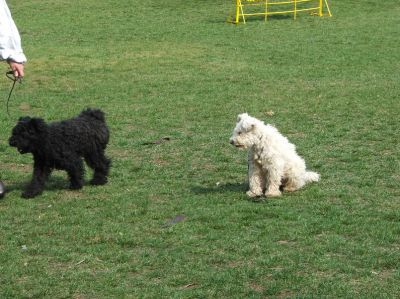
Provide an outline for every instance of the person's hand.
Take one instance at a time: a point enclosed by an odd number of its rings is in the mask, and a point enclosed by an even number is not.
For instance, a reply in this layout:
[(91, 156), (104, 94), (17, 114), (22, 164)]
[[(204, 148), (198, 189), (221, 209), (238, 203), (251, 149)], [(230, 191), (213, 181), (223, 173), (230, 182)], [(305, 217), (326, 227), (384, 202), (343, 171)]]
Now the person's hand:
[(20, 78), (24, 77), (24, 64), (15, 62), (10, 60), (8, 62), (10, 66), (10, 67), (13, 72), (15, 78)]

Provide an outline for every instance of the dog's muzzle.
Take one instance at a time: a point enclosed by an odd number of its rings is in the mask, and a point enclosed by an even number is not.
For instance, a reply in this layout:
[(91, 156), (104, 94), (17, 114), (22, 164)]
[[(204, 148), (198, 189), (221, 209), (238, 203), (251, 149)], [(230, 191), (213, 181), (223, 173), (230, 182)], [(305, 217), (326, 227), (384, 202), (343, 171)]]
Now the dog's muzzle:
[(244, 145), (243, 145), (236, 143), (235, 142), (232, 138), (230, 141), (230, 144), (238, 148), (244, 148)]
[(28, 153), (28, 151), (20, 148), (17, 148), (17, 149), (20, 154), (24, 154)]
[(9, 140), (9, 145), (12, 147), (16, 147), (16, 148), (20, 154), (23, 154), (28, 153), (28, 150), (24, 148), (19, 146), (17, 142), (11, 138)]
[(11, 137), (9, 140), (9, 145), (12, 147), (17, 147), (17, 145), (16, 141), (14, 141)]

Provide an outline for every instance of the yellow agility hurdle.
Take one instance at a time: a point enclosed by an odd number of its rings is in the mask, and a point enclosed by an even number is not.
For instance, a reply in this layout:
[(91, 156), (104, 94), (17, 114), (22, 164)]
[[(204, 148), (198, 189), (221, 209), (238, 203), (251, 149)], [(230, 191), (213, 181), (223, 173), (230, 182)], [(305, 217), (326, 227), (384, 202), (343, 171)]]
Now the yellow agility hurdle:
[(327, 16), (332, 16), (327, 0), (288, 0), (284, 1), (280, 0), (235, 0), (236, 4), (235, 17), (231, 22), (238, 24), (241, 20), (246, 24), (246, 16), (264, 16), (265, 21), (267, 22), (268, 16), (272, 15), (285, 14), (293, 14), (293, 18), (296, 19), (298, 13), (307, 11), (314, 15), (323, 16), (323, 8), (325, 7), (327, 11)]

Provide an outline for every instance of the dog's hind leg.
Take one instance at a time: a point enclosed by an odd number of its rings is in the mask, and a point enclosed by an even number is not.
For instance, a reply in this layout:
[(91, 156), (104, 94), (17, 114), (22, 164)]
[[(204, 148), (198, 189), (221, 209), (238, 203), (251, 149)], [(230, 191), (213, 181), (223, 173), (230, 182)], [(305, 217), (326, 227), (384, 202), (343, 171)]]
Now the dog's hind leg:
[(51, 172), (50, 168), (43, 165), (39, 162), (35, 161), (32, 179), (30, 183), (22, 194), (23, 199), (24, 198), (32, 198), (42, 193), (45, 183)]
[(291, 192), (298, 190), (304, 186), (306, 184), (310, 182), (315, 182), (319, 180), (319, 174), (314, 172), (308, 171), (305, 171), (294, 174), (292, 174), (284, 188), (284, 191)]
[(93, 177), (91, 181), (89, 182), (93, 185), (103, 185), (107, 183), (107, 177), (109, 173), (109, 169), (111, 164), (111, 160), (106, 157), (103, 149), (94, 152), (85, 156), (84, 158), (89, 167), (91, 167), (94, 171)]
[(267, 178), (268, 185), (265, 192), (265, 196), (269, 197), (273, 197), (280, 196), (281, 194), (280, 187), (283, 176), (283, 168), (281, 165), (275, 164), (274, 165), (270, 165), (267, 169), (268, 173)]
[(293, 192), (303, 187), (305, 183), (304, 179), (303, 178), (303, 173), (306, 172), (302, 169), (296, 168), (291, 167), (285, 174), (287, 180), (283, 188), (284, 192)]
[(283, 188), (284, 191), (288, 192), (292, 192), (296, 191), (304, 186), (304, 180), (302, 180), (296, 177), (289, 177), (287, 181)]

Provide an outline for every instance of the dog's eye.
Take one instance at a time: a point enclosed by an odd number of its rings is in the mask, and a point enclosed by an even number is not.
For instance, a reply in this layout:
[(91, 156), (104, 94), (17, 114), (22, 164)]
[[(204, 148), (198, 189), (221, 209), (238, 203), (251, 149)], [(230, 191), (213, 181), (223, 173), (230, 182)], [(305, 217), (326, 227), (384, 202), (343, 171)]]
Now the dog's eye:
[(239, 130), (238, 135), (241, 135), (243, 133), (240, 131)]

